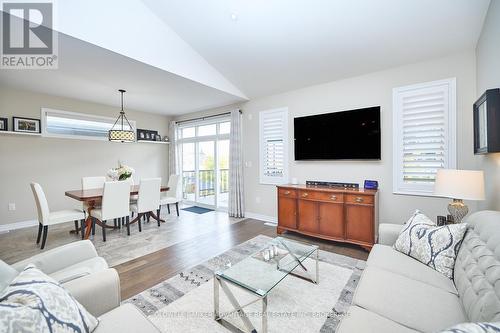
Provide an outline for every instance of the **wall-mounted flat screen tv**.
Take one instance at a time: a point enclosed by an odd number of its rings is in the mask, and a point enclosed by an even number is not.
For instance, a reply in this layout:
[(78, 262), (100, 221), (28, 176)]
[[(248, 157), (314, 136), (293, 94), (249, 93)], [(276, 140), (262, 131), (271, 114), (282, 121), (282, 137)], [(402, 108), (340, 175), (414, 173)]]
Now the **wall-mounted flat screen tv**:
[(301, 117), (294, 118), (294, 142), (295, 160), (379, 160), (381, 157), (381, 138), (380, 115), (380, 106), (367, 108)]

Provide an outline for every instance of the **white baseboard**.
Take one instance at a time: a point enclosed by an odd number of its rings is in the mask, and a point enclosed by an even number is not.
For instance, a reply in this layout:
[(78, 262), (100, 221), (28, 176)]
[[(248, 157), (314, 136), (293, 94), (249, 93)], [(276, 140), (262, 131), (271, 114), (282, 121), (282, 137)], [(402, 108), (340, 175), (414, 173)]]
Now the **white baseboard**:
[(13, 223), (8, 224), (0, 225), (0, 233), (4, 233), (15, 230), (20, 229), (36, 226), (38, 225), (38, 220), (26, 220), (28, 221), (24, 221)]
[(269, 216), (255, 213), (249, 212), (245, 212), (245, 217), (259, 220), (270, 223), (276, 225), (277, 223), (277, 218), (273, 216)]

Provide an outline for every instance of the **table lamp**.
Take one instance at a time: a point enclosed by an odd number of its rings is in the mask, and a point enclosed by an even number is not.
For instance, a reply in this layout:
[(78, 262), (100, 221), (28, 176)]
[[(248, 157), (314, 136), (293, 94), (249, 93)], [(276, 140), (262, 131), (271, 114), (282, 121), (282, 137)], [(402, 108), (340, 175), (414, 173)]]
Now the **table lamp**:
[(452, 215), (454, 223), (460, 223), (467, 214), (468, 212), (468, 208), (462, 200), (485, 200), (484, 181), (484, 176), (483, 171), (469, 170), (439, 169), (436, 175), (434, 190), (434, 195), (442, 197), (452, 198), (453, 200), (448, 206), (448, 212)]

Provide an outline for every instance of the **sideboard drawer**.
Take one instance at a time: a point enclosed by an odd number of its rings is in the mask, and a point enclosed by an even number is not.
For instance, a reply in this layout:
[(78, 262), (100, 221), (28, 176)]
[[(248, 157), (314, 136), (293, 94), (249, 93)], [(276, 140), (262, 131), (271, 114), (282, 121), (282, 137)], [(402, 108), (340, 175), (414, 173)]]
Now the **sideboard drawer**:
[(345, 200), (347, 203), (356, 204), (362, 204), (373, 205), (374, 203), (374, 196), (366, 195), (352, 194), (348, 194), (345, 196)]
[(278, 195), (280, 196), (293, 198), (297, 198), (297, 190), (293, 189), (283, 188), (279, 188), (278, 191)]
[(333, 202), (343, 203), (344, 199), (344, 197), (343, 193), (328, 192), (314, 191), (305, 191), (301, 190), (303, 191), (299, 191), (299, 198), (304, 199), (317, 200), (330, 202), (335, 203)]

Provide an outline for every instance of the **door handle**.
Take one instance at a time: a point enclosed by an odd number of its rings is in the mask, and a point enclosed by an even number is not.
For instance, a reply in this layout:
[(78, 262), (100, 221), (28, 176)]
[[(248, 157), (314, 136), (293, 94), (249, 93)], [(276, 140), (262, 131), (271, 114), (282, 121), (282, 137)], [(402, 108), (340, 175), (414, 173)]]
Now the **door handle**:
[(361, 197), (356, 197), (355, 201), (359, 203), (363, 202), (365, 200)]
[(337, 196), (336, 195), (332, 195), (330, 198), (330, 199), (335, 201), (336, 199), (337, 201)]
[(308, 195), (308, 193), (304, 193), (303, 192), (302, 197), (307, 197)]
[(290, 193), (290, 191), (285, 191), (284, 193), (285, 195), (289, 195)]

